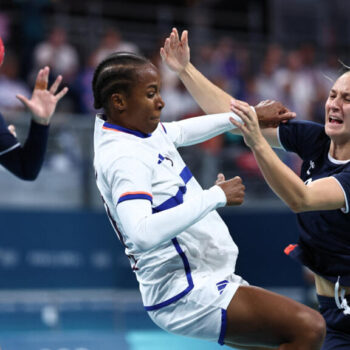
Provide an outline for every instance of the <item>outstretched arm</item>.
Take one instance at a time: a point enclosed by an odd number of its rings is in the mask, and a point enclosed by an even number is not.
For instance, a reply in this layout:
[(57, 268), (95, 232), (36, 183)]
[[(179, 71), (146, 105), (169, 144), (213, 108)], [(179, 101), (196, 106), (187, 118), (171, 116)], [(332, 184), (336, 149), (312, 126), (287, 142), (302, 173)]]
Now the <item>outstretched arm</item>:
[(177, 29), (174, 27), (170, 35), (165, 41), (164, 46), (160, 50), (161, 57), (170, 69), (177, 73), (179, 77), (187, 89), (205, 113), (209, 114), (229, 112), (230, 111), (229, 107), (232, 97), (212, 83), (193, 66), (190, 61), (190, 49), (188, 45), (188, 33), (185, 29), (182, 33), (180, 40)]
[(56, 94), (57, 90), (62, 79), (61, 75), (57, 78), (49, 90), (47, 88), (49, 72), (49, 68), (45, 67), (39, 71), (31, 99), (28, 99), (21, 95), (17, 96), (31, 112), (32, 116), (32, 121), (27, 139), (23, 147), (18, 142), (12, 129), (7, 130), (1, 117), (0, 144), (0, 163), (11, 172), (22, 179), (27, 180), (34, 180), (38, 175), (43, 163), (46, 150), (48, 135), (48, 126), (55, 110), (58, 101), (67, 93), (68, 89), (64, 88), (60, 92)]
[(256, 114), (249, 105), (241, 101), (233, 101), (232, 105), (232, 109), (236, 114), (240, 116), (244, 124), (238, 123), (233, 118), (231, 121), (241, 132), (244, 137), (246, 143), (252, 150), (265, 179), (271, 188), (294, 212), (298, 212), (318, 210), (328, 210), (339, 209), (345, 207), (345, 198), (342, 188), (334, 177), (328, 177), (316, 180), (307, 185), (287, 166), (283, 163), (272, 149), (263, 136), (259, 127)]
[[(161, 57), (170, 69), (177, 73), (179, 77), (187, 89), (205, 113), (210, 114), (230, 112), (230, 102), (234, 98), (212, 83), (193, 66), (190, 61), (190, 49), (188, 45), (188, 31), (183, 31), (180, 39), (177, 29), (173, 28), (171, 34), (165, 41), (164, 46), (160, 50)], [(261, 127), (276, 127), (282, 121), (294, 118), (295, 114), (287, 110), (281, 103), (273, 101), (265, 101), (255, 106)], [(275, 138), (274, 141), (277, 139), (276, 134), (272, 132)]]

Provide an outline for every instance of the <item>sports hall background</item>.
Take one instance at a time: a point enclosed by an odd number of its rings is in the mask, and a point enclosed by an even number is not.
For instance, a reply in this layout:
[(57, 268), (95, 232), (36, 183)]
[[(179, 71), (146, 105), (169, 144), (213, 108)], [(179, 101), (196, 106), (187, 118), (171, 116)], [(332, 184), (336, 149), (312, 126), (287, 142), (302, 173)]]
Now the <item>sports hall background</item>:
[[(30, 93), (34, 76), (46, 51), (42, 44), (58, 48), (61, 60), (52, 63), (54, 72), (63, 75), (71, 91), (60, 105), (52, 123), (47, 157), (39, 177), (34, 183), (25, 183), (0, 168), (0, 348), (10, 350), (81, 350), (216, 349), (219, 345), (169, 335), (153, 325), (142, 307), (135, 279), (120, 245), (109, 223), (95, 186), (92, 164), (92, 131), (94, 119), (90, 89), (91, 77), (97, 58), (109, 50), (125, 48), (142, 53), (158, 64), (163, 75), (163, 98), (168, 106), (164, 110), (164, 120), (170, 121), (201, 114), (196, 105), (173, 75), (164, 69), (159, 62), (159, 49), (172, 27), (189, 30), (192, 62), (209, 78), (235, 96), (254, 104), (263, 99), (278, 99), (297, 112), (299, 118), (322, 122), (324, 104), (332, 79), (339, 74), (342, 62), (349, 64), (350, 24), (348, 18), (350, 3), (346, 0), (245, 0), (130, 1), (96, 0), (0, 0), (0, 34), (6, 45), (6, 61), (0, 72), (0, 110), (8, 121), (16, 124), (19, 140), (25, 140), (30, 119), (12, 97), (19, 92)], [(266, 186), (252, 156), (240, 138), (227, 134), (203, 145), (181, 150), (189, 167), (204, 187), (212, 186), (218, 171), (223, 171), (227, 177), (240, 175), (247, 186), (246, 202), (239, 208), (225, 208), (220, 211), (240, 249), (237, 270), (250, 283), (276, 291), (313, 306), (314, 300), (309, 274), (283, 254), (283, 248), (297, 239), (296, 217)], [(297, 172), (300, 164), (298, 158), (279, 152), (280, 157)]]

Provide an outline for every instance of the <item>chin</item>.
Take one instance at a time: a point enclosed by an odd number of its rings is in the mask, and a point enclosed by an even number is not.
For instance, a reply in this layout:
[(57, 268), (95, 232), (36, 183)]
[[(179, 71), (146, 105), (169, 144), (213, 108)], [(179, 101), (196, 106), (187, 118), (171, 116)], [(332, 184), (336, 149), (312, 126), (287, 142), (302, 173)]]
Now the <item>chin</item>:
[(158, 122), (153, 125), (152, 125), (147, 128), (148, 130), (147, 129), (146, 133), (152, 133), (157, 129), (159, 122), (158, 120)]

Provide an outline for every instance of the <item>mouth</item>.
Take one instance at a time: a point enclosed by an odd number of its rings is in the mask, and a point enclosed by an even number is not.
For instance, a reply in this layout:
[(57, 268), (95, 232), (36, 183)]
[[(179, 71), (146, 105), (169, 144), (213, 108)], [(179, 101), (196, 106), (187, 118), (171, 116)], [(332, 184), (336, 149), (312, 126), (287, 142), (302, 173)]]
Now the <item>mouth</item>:
[(343, 120), (339, 117), (331, 115), (329, 115), (329, 123), (334, 124), (343, 124)]

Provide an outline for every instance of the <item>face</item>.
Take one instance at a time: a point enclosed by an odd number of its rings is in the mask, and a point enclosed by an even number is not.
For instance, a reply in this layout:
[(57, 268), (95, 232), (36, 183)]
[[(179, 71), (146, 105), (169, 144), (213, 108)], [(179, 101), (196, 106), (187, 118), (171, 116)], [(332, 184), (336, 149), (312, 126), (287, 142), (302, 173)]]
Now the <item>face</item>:
[(130, 129), (140, 131), (144, 133), (152, 133), (157, 127), (160, 121), (160, 117), (161, 111), (164, 106), (164, 103), (160, 95), (160, 78), (159, 73), (155, 66), (151, 64), (137, 68), (137, 78), (132, 89), (130, 96), (126, 97), (126, 107), (127, 105), (126, 113), (123, 118), (124, 126)]
[(327, 100), (325, 106), (325, 132), (334, 142), (339, 143), (350, 142), (350, 71), (340, 76), (331, 89)]

